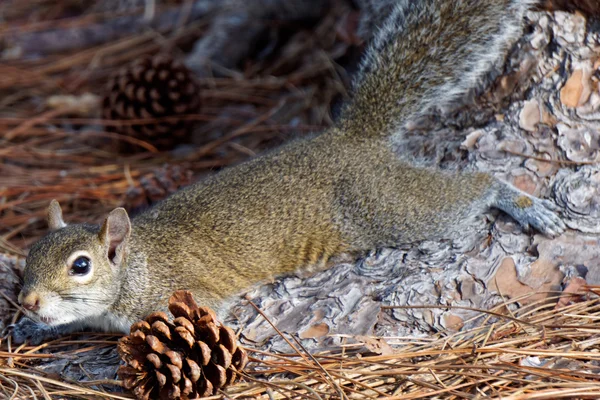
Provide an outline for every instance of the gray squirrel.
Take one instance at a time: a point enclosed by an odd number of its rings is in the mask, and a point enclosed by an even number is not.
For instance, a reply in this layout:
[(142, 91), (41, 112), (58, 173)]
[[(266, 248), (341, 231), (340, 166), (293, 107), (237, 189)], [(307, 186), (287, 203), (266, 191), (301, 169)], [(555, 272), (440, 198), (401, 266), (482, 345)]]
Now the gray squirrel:
[(565, 228), (552, 202), (535, 198), (485, 173), (463, 173), (421, 168), (401, 159), (395, 151), (395, 143), (402, 138), (406, 123), (457, 99), (472, 87), (505, 56), (507, 49), (520, 36), (526, 11), (539, 2), (520, 0), (399, 0), (372, 39), (357, 76), (352, 97), (333, 128), (306, 140), (299, 140), (210, 177), (180, 191), (131, 220), (122, 207), (111, 211), (102, 225), (65, 225), (59, 204), (53, 200), (48, 210), (49, 233), (32, 246), (27, 258), (22, 291), (19, 300), (28, 316), (9, 328), (15, 341), (38, 343), (50, 337), (84, 328), (128, 332), (130, 325), (151, 312), (165, 308), (169, 296), (178, 288), (192, 291), (199, 304), (224, 312), (228, 301), (250, 285), (306, 267), (325, 268), (332, 257), (341, 254), (358, 254), (373, 249), (445, 237), (468, 227), (471, 219), (492, 207), (505, 211), (525, 228), (531, 227), (549, 236), (561, 235)]

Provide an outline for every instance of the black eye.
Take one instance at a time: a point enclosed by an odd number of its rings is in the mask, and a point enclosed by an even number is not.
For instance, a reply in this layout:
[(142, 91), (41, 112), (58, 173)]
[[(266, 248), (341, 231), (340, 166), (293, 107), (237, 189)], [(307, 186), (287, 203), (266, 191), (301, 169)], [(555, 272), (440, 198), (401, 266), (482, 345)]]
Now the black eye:
[(74, 261), (69, 272), (70, 275), (85, 275), (90, 272), (91, 264), (91, 260), (88, 258), (84, 256), (80, 256)]

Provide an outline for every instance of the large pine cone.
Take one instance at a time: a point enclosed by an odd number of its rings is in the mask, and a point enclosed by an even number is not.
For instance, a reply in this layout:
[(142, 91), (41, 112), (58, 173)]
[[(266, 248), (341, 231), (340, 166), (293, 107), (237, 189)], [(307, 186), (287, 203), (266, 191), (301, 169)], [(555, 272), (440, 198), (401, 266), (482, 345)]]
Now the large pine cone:
[[(170, 119), (154, 123), (123, 125), (115, 128), (116, 131), (150, 143), (160, 149), (169, 149), (188, 139), (193, 123), (189, 120), (177, 119), (181, 115), (197, 113), (200, 102), (200, 87), (192, 72), (180, 62), (167, 55), (161, 54), (155, 56), (142, 58), (123, 68), (109, 80), (106, 93), (103, 100), (103, 112), (104, 118), (126, 122), (127, 120), (175, 117)], [(125, 142), (120, 141), (122, 151), (133, 149)]]
[(169, 299), (169, 309), (175, 318), (172, 323), (165, 312), (154, 312), (143, 321), (131, 325), (130, 335), (122, 338), (117, 345), (121, 358), (129, 365), (120, 367), (118, 373), (126, 389), (132, 390), (138, 399), (185, 399), (209, 396), (233, 382), (248, 360), (245, 350), (237, 345), (237, 338), (231, 329), (219, 323), (213, 311), (208, 308), (198, 307), (189, 291), (178, 291)]

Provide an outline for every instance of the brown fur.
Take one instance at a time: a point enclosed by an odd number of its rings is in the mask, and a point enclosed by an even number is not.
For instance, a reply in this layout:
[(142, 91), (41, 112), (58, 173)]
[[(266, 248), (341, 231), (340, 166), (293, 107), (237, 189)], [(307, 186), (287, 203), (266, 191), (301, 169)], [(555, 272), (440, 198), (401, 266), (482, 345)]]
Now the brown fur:
[[(122, 209), (113, 210), (103, 227), (69, 226), (50, 233), (33, 247), (26, 263), (24, 293), (39, 292), (51, 299), (54, 290), (63, 300), (48, 300), (48, 310), (68, 316), (54, 323), (80, 321), (98, 328), (127, 330), (127, 324), (166, 304), (167, 297), (176, 289), (192, 289), (199, 302), (222, 310), (227, 299), (253, 284), (309, 265), (323, 267), (332, 256), (342, 253), (358, 254), (369, 249), (443, 237), (468, 225), (469, 220), (492, 205), (504, 209), (525, 226), (530, 225), (550, 235), (560, 233), (565, 227), (550, 209), (552, 204), (538, 199), (523, 200), (524, 193), (483, 173), (458, 174), (418, 168), (398, 159), (396, 141), (402, 138), (402, 123), (424, 110), (448, 102), (469, 88), (485, 71), (481, 59), (496, 63), (520, 28), (528, 1), (504, 0), (424, 0), (420, 2), (398, 1), (398, 6), (373, 43), (358, 79), (354, 100), (349, 104), (336, 128), (307, 140), (299, 141), (218, 174), (177, 193), (130, 222)], [(86, 251), (95, 267), (89, 283), (74, 281), (67, 261), (75, 251)], [(56, 207), (50, 211), (54, 227), (61, 224)], [(44, 316), (30, 313), (31, 318)]]
[[(224, 299), (255, 283), (273, 276), (292, 272), (303, 266), (325, 263), (331, 256), (344, 252), (359, 252), (378, 247), (389, 246), (436, 237), (451, 230), (470, 214), (481, 212), (486, 207), (481, 201), (492, 180), (485, 174), (456, 176), (449, 180), (445, 174), (413, 168), (399, 161), (392, 151), (380, 143), (349, 143), (339, 132), (330, 132), (310, 141), (296, 143), (273, 153), (219, 174), (200, 185), (181, 191), (133, 221), (133, 238), (144, 238), (133, 246), (153, 260), (155, 276), (153, 282), (161, 282), (160, 275), (168, 269), (169, 284), (163, 289), (166, 295), (172, 290), (172, 281), (177, 280), (179, 286), (194, 290), (203, 302), (216, 306)], [(429, 196), (432, 190), (440, 192), (442, 196)]]

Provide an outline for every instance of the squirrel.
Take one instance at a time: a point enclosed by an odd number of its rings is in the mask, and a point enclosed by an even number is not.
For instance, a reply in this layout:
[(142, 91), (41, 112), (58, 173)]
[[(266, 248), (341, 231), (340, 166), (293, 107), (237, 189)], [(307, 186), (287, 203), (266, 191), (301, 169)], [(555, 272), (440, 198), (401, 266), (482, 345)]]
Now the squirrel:
[(54, 336), (86, 328), (127, 333), (131, 324), (153, 311), (166, 308), (167, 298), (177, 289), (191, 290), (198, 302), (223, 313), (229, 301), (251, 285), (310, 266), (324, 269), (332, 257), (444, 237), (469, 227), (470, 220), (493, 207), (505, 212), (526, 228), (531, 228), (552, 237), (566, 230), (553, 203), (529, 195), (487, 173), (446, 171), (415, 166), (398, 156), (394, 144), (403, 134), (409, 121), (453, 101), (472, 88), (497, 63), (502, 61), (510, 45), (519, 37), (524, 24), (524, 13), (538, 2), (531, 0), (399, 0), (373, 39), (360, 66), (352, 98), (342, 110), (338, 122), (325, 132), (291, 143), (216, 174), (179, 191), (133, 219), (120, 207), (110, 212), (101, 226), (85, 224), (65, 225), (59, 203), (53, 200), (48, 209), (49, 233), (32, 246), (27, 257), (22, 290), (18, 298), (27, 316), (10, 328), (14, 341), (37, 343)]

